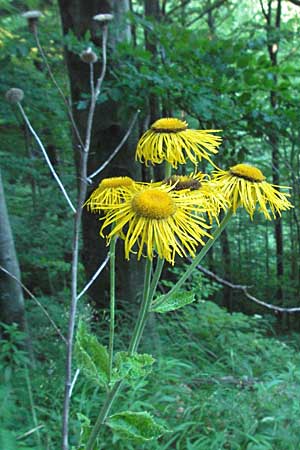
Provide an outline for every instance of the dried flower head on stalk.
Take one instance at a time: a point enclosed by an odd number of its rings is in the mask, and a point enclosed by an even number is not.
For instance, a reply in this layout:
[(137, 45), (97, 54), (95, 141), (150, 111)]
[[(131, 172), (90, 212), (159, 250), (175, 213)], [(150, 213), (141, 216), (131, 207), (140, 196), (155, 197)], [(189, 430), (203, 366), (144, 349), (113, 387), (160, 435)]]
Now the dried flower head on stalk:
[(32, 32), (35, 32), (37, 28), (38, 21), (42, 14), (40, 11), (36, 10), (31, 10), (22, 14), (22, 17), (26, 19), (27, 19), (28, 23), (29, 30)]
[(89, 47), (81, 53), (80, 57), (82, 61), (88, 64), (93, 64), (97, 62), (98, 58), (96, 54), (92, 49), (93, 48)]
[(11, 88), (6, 92), (5, 97), (8, 102), (13, 104), (18, 103), (19, 103), (23, 100), (24, 96), (24, 93), (22, 89), (16, 88)]
[(112, 14), (106, 13), (101, 13), (94, 16), (93, 15), (93, 19), (99, 23), (99, 24), (104, 25), (108, 24), (108, 22), (112, 21), (114, 17)]

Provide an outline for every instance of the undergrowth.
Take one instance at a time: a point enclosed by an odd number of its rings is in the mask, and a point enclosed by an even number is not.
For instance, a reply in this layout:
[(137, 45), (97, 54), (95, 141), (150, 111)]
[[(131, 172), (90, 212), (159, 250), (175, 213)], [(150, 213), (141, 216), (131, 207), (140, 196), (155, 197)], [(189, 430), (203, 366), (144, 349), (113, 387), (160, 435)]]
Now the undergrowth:
[[(126, 409), (130, 404), (133, 411), (147, 410), (170, 431), (159, 440), (143, 444), (133, 444), (115, 436), (112, 442), (110, 432), (104, 433), (96, 449), (127, 450), (145, 449), (211, 450), (300, 450), (300, 374), (299, 337), (296, 333), (283, 341), (274, 333), (269, 319), (258, 316), (247, 316), (240, 313), (229, 314), (226, 310), (209, 301), (198, 298), (196, 303), (176, 312), (154, 317), (147, 334), (155, 351), (156, 362), (152, 373), (140, 381), (138, 386), (123, 389), (117, 401), (117, 410)], [(13, 327), (6, 329), (6, 341), (1, 341), (1, 410), (0, 448), (7, 450), (56, 450), (60, 448), (61, 406), (63, 391), (64, 350), (63, 345), (44, 321), (40, 322), (32, 332), (33, 339), (37, 341), (34, 368), (29, 363), (29, 359), (19, 345), (22, 335)], [(79, 411), (78, 415), (73, 414), (71, 424), (73, 450), (77, 449), (85, 417), (96, 417), (100, 406), (96, 402), (99, 392), (80, 372), (72, 397), (73, 411)], [(117, 344), (121, 350), (132, 325), (128, 311), (123, 314), (122, 328), (126, 325), (127, 330), (118, 336)], [(65, 316), (56, 312), (62, 305), (57, 305), (55, 309), (52, 303), (51, 309), (61, 327), (65, 327)], [(103, 321), (94, 327), (94, 331), (103, 334), (107, 326), (105, 315)], [(215, 288), (204, 283), (206, 298)], [(38, 312), (34, 309), (30, 314), (36, 324)], [(146, 338), (140, 351), (147, 351), (149, 346)], [(85, 309), (81, 312), (86, 318), (90, 311)], [(33, 401), (29, 400), (31, 389)]]

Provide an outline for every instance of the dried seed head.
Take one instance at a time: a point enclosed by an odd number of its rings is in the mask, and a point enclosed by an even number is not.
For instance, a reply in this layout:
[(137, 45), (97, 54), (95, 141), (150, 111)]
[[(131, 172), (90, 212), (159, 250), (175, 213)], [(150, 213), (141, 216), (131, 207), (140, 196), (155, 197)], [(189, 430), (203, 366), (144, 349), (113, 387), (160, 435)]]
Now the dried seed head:
[(5, 97), (8, 102), (13, 104), (18, 103), (22, 101), (24, 97), (24, 91), (18, 88), (11, 88), (6, 92)]
[(114, 17), (112, 14), (108, 14), (109, 13), (105, 14), (98, 14), (94, 16), (93, 15), (93, 19), (101, 24), (106, 24), (111, 21), (112, 21)]
[(22, 14), (22, 18), (23, 17), (29, 20), (35, 19), (38, 20), (42, 15), (42, 13), (40, 11), (36, 10), (31, 10)]
[(35, 32), (37, 28), (38, 21), (42, 14), (40, 11), (36, 10), (31, 10), (22, 14), (22, 18), (23, 17), (28, 20), (28, 25), (29, 29), (31, 32)]
[(86, 63), (91, 63), (93, 64), (97, 62), (98, 58), (94, 51), (89, 47), (89, 48), (83, 51), (80, 56), (81, 60)]

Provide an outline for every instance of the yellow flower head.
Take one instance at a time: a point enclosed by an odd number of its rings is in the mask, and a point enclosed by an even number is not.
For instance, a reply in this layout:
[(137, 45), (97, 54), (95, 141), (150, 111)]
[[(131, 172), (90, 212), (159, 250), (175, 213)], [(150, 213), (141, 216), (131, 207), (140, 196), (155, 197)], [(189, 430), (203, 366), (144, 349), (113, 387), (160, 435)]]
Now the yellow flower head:
[(113, 177), (103, 179), (98, 186), (93, 192), (85, 204), (90, 212), (98, 213), (109, 205), (114, 205), (119, 203), (122, 201), (124, 190), (129, 189), (134, 189), (135, 183), (130, 177)]
[(187, 122), (174, 118), (162, 118), (153, 123), (150, 130), (146, 131), (139, 140), (136, 151), (136, 159), (147, 164), (150, 162), (154, 164), (159, 164), (165, 161), (169, 162), (175, 169), (180, 164), (185, 164), (186, 160), (190, 160), (195, 166), (202, 158), (206, 159), (211, 163), (210, 155), (218, 152), (217, 149), (221, 142), (221, 137), (212, 134), (212, 132), (217, 132), (221, 130), (200, 130), (188, 129)]
[(213, 179), (218, 185), (225, 197), (229, 201), (234, 213), (240, 205), (244, 207), (252, 219), (257, 205), (268, 221), (272, 219), (270, 211), (275, 219), (277, 213), (281, 216), (281, 211), (289, 209), (293, 206), (288, 200), (289, 194), (281, 192), (277, 189), (281, 187), (273, 185), (265, 181), (265, 177), (261, 171), (257, 168), (246, 164), (238, 164), (225, 171), (219, 170), (214, 173)]
[(210, 177), (206, 174), (199, 172), (197, 173), (192, 173), (187, 176), (174, 175), (164, 180), (164, 183), (173, 186), (174, 190), (179, 192), (183, 195), (193, 191), (195, 197), (199, 197), (199, 199), (206, 207), (206, 212), (209, 218), (210, 224), (214, 218), (218, 223), (218, 219), (221, 209), (225, 211), (228, 208), (229, 204), (220, 190), (217, 184), (210, 181)]
[(196, 248), (199, 244), (204, 244), (203, 237), (211, 237), (206, 230), (210, 227), (197, 212), (205, 212), (205, 206), (201, 203), (199, 198), (192, 195), (188, 196), (183, 196), (174, 191), (171, 186), (164, 185), (158, 186), (149, 185), (142, 187), (139, 191), (128, 190), (124, 193), (123, 202), (113, 206), (106, 210), (104, 221), (100, 234), (103, 235), (103, 230), (113, 223), (112, 231), (107, 235), (108, 241), (115, 235), (120, 233), (125, 243), (125, 258), (129, 259), (130, 252), (137, 248), (137, 258), (140, 259), (145, 247), (147, 257), (152, 259), (155, 250), (160, 257), (174, 264), (174, 259), (176, 254), (183, 256), (188, 253), (194, 257)]

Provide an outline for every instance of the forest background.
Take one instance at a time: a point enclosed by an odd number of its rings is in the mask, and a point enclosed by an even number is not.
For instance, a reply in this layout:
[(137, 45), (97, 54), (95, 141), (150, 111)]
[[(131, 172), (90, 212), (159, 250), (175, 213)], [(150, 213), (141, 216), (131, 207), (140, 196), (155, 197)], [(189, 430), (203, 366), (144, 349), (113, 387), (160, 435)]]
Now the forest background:
[[(195, 291), (198, 301), (185, 310), (152, 320), (147, 330), (160, 361), (150, 378), (141, 381), (139, 391), (129, 399), (122, 393), (120, 403), (134, 403), (136, 409), (148, 408), (173, 430), (157, 442), (144, 444), (146, 449), (300, 449), (300, 439), (296, 431), (299, 426), (299, 312), (289, 313), (289, 308), (300, 307), (299, 126), (299, 52), (300, 2), (296, 0), (267, 0), (96, 1), (91, 0), (27, 1), (0, 0), (0, 80), (2, 100), (0, 104), (1, 170), (4, 193), (1, 198), (1, 231), (12, 230), (23, 283), (65, 334), (69, 311), (72, 234), (72, 216), (17, 108), (4, 100), (5, 92), (12, 87), (21, 88), (25, 94), (23, 106), (44, 143), (52, 163), (75, 200), (78, 183), (79, 157), (65, 105), (54, 85), (22, 13), (29, 9), (38, 9), (44, 14), (39, 20), (39, 39), (55, 77), (66, 96), (72, 98), (74, 118), (81, 133), (85, 128), (89, 100), (89, 68), (78, 57), (89, 45), (101, 57), (101, 41), (92, 22), (93, 15), (112, 11), (115, 20), (109, 25), (108, 71), (96, 109), (88, 174), (104, 163), (122, 139), (138, 110), (139, 114), (131, 135), (119, 153), (88, 189), (90, 193), (104, 176), (126, 175), (145, 180), (160, 176), (159, 169), (152, 171), (133, 163), (137, 138), (159, 117), (186, 117), (191, 127), (222, 130), (223, 141), (216, 163), (224, 169), (241, 161), (259, 166), (272, 184), (291, 186), (291, 198), (294, 208), (273, 222), (266, 222), (258, 213), (252, 222), (244, 211), (239, 210), (200, 268), (187, 283), (186, 289)], [(1, 364), (0, 449), (59, 449), (64, 376), (64, 345), (42, 309), (28, 293), (24, 292), (25, 300), (13, 281), (2, 272), (0, 276)], [(118, 306), (121, 318), (117, 325), (120, 349), (129, 336), (136, 313), (141, 264), (124, 262), (119, 249), (118, 262)], [(108, 254), (104, 243), (100, 239), (98, 218), (83, 211), (79, 280), (82, 288)], [(79, 303), (79, 315), (85, 319), (100, 339), (107, 339), (107, 305), (108, 271), (107, 267)], [(74, 389), (71, 419), (72, 443), (76, 449), (87, 416), (96, 415), (95, 388), (80, 374)], [(142, 448), (116, 436), (113, 444), (107, 432), (108, 448), (124, 449)], [(165, 271), (162, 291), (175, 280), (182, 268), (178, 265)], [(253, 297), (276, 307), (268, 308), (253, 303)], [(7, 245), (7, 232), (0, 236), (1, 250)], [(8, 208), (9, 223), (4, 222), (4, 197)], [(204, 171), (209, 168), (203, 163), (199, 168)], [(95, 70), (99, 73), (101, 64), (97, 62)], [(6, 258), (0, 254), (1, 267)], [(147, 337), (142, 346), (147, 349)]]

